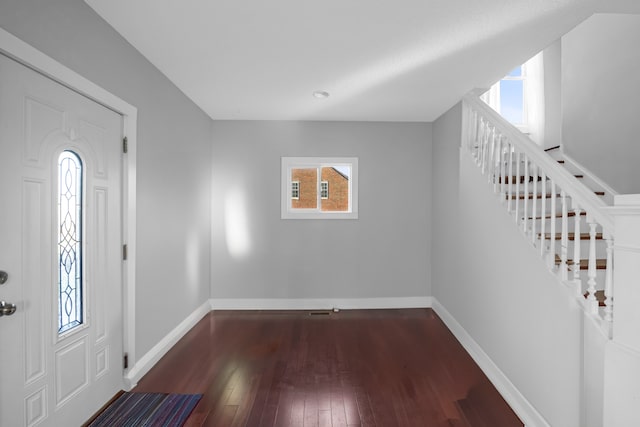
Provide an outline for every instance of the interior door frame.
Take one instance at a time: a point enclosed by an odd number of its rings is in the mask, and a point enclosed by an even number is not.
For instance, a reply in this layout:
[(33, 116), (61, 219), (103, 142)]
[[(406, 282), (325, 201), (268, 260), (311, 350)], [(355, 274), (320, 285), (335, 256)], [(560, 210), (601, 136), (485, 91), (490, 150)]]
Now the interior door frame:
[(135, 378), (131, 375), (135, 370), (135, 321), (135, 282), (136, 254), (136, 165), (137, 131), (137, 108), (126, 102), (18, 38), (0, 27), (0, 53), (5, 55), (110, 109), (122, 115), (124, 135), (127, 139), (127, 154), (123, 157), (122, 190), (122, 213), (123, 243), (127, 245), (127, 258), (123, 265), (123, 351), (128, 355), (129, 365), (128, 369), (124, 370), (123, 381), (126, 389), (129, 390), (135, 386)]

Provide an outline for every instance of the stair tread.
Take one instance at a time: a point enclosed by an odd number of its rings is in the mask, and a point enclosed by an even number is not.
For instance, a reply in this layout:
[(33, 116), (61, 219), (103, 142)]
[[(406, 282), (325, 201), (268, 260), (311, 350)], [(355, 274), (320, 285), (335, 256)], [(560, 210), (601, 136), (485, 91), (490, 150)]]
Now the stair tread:
[[(514, 175), (510, 177), (505, 175), (505, 184), (509, 184), (509, 183), (513, 184), (518, 182), (523, 184), (525, 181), (532, 182), (534, 181), (534, 175), (529, 175), (527, 181), (524, 175), (518, 176)], [(580, 179), (584, 178), (584, 174), (574, 174), (574, 178)], [(538, 175), (536, 181), (541, 182), (542, 180), (542, 176)], [(502, 184), (502, 176), (498, 176), (498, 183)], [(549, 181), (551, 179), (545, 176), (545, 181)]]
[[(580, 240), (590, 240), (590, 234), (588, 233), (580, 233)], [(569, 232), (568, 235), (568, 239), (572, 241), (575, 240), (575, 233), (573, 232)], [(596, 240), (602, 240), (603, 238), (603, 234), (601, 233), (596, 233)], [(555, 236), (556, 236), (555, 240), (560, 240), (562, 237), (562, 233), (556, 233)], [(545, 240), (550, 240), (551, 238), (551, 233), (545, 233)], [(538, 238), (540, 238), (542, 233), (538, 233)]]
[[(596, 259), (596, 270), (602, 270), (606, 269), (606, 259)], [(580, 259), (580, 270), (587, 270), (589, 265), (589, 259)], [(561, 263), (561, 258), (556, 254), (555, 261), (556, 266)], [(567, 265), (572, 266), (574, 265), (574, 261), (570, 259), (567, 259)]]
[[(509, 184), (509, 183), (513, 184), (517, 182), (522, 183), (526, 182), (525, 181), (529, 182), (533, 182), (534, 180), (534, 176), (530, 175), (528, 176), (528, 180), (526, 180), (527, 176), (521, 175), (522, 176), (512, 175), (511, 177), (507, 176), (503, 177), (505, 178), (505, 184)], [(498, 183), (502, 183), (502, 176), (498, 176)], [(541, 176), (537, 176), (537, 180), (538, 182), (542, 181), (542, 177)]]
[[(530, 199), (534, 198), (534, 194), (533, 193), (530, 193), (526, 194), (511, 194), (510, 198), (513, 200), (517, 199), (519, 200), (523, 200), (526, 198)], [(552, 194), (548, 193), (544, 195), (548, 199), (552, 198)], [(535, 195), (537, 199), (542, 199), (542, 194), (537, 194)], [(561, 194), (557, 193), (555, 197), (561, 197)], [(504, 196), (508, 199), (509, 199), (509, 195)]]
[[(597, 290), (594, 294), (595, 297), (598, 302), (599, 307), (604, 307), (606, 306), (605, 301), (606, 297), (603, 290)], [(589, 294), (589, 292), (585, 292), (584, 295), (584, 299), (588, 298)]]
[[(526, 195), (523, 193), (519, 193), (515, 194), (511, 194), (511, 199), (513, 200), (517, 198), (522, 201), (527, 195), (529, 199), (533, 199), (534, 193), (529, 193)], [(594, 191), (594, 193), (598, 196), (604, 196), (606, 192), (602, 191)], [(537, 199), (541, 199), (542, 197), (542, 193), (536, 193)], [(552, 198), (552, 194), (548, 193), (545, 193), (547, 199)], [(557, 194), (556, 192), (556, 197), (561, 197), (561, 193), (559, 191)], [(509, 193), (504, 196), (508, 199), (509, 199)], [(566, 197), (572, 197), (567, 195)]]
[[(568, 217), (575, 217), (575, 212), (571, 211), (570, 210), (567, 214)], [(545, 217), (545, 219), (552, 219), (552, 218), (551, 214), (547, 214)], [(561, 214), (557, 214), (556, 213), (555, 218), (559, 219), (563, 217), (562, 216)], [(581, 211), (580, 216), (586, 216), (586, 212), (585, 211)], [(536, 216), (535, 219), (538, 220), (542, 218), (541, 216)], [(533, 219), (532, 217), (528, 217), (529, 220)]]

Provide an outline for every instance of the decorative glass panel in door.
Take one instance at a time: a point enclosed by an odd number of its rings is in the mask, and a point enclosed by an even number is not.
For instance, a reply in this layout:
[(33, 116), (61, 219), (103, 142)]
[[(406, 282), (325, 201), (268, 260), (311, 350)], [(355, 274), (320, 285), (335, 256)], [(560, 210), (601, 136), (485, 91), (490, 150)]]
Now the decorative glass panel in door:
[(82, 244), (83, 202), (82, 190), (83, 170), (82, 162), (76, 153), (69, 151), (63, 151), (59, 157), (58, 168), (58, 333), (64, 333), (83, 323), (83, 250)]

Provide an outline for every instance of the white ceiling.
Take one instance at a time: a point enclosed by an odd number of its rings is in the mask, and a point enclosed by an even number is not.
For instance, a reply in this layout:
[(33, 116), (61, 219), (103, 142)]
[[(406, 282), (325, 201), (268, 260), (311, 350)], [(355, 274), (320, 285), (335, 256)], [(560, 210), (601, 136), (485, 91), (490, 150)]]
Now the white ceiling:
[[(284, 0), (259, 1), (237, 0), (86, 0), (86, 2), (213, 119), (415, 121), (433, 121), (474, 87), (487, 87), (516, 65), (524, 61), (593, 13), (597, 0)], [(312, 95), (317, 89), (330, 92), (328, 99), (316, 99)]]

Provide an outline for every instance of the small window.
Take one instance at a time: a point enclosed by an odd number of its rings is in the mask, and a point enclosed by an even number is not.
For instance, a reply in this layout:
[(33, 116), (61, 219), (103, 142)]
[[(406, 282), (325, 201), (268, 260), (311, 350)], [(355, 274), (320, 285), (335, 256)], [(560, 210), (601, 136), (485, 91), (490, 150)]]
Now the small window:
[(358, 215), (357, 204), (357, 158), (324, 158), (306, 157), (302, 158), (282, 157), (282, 202), (281, 219), (311, 219), (315, 218), (348, 219), (357, 219)]
[(528, 132), (529, 119), (528, 118), (528, 101), (527, 63), (526, 63), (515, 68), (489, 89), (481, 98), (484, 101), (508, 121), (524, 132)]
[(525, 96), (525, 83), (524, 66), (518, 66), (500, 81), (500, 112), (510, 123), (517, 125), (526, 125), (525, 113), (526, 113), (524, 100)]
[(320, 191), (321, 195), (321, 199), (329, 199), (329, 182), (327, 181), (321, 181), (321, 187)]

